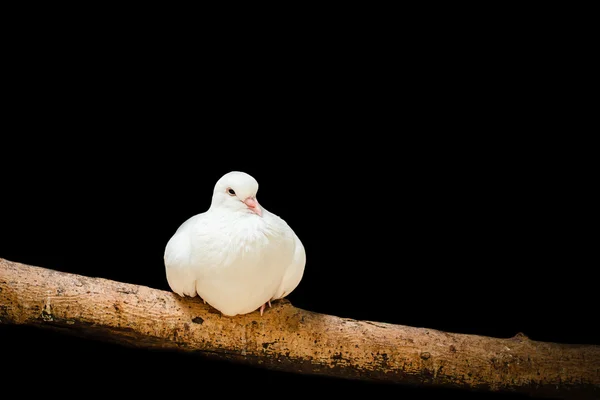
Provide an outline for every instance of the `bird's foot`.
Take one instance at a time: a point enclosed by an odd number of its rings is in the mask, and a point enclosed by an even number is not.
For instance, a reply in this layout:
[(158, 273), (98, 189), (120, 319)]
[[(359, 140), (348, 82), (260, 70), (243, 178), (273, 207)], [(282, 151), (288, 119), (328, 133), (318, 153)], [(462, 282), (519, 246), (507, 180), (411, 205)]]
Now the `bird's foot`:
[(260, 310), (260, 315), (262, 316), (267, 304), (268, 304), (270, 308), (271, 306), (271, 304), (270, 299), (269, 301), (261, 306), (259, 310)]

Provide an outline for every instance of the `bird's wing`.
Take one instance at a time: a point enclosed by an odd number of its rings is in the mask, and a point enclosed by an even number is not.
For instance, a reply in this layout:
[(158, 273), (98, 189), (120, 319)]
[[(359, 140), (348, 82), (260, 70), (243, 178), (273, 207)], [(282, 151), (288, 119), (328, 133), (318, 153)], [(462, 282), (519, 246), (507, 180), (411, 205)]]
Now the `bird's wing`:
[(190, 230), (197, 217), (191, 217), (179, 227), (175, 234), (171, 237), (166, 246), (164, 256), (167, 280), (170, 287), (173, 291), (183, 297), (186, 295), (192, 297), (197, 296), (196, 287), (196, 277), (194, 272), (190, 265), (190, 260), (192, 248), (190, 240)]
[(284, 274), (281, 285), (272, 300), (280, 299), (285, 297), (291, 293), (298, 285), (302, 279), (305, 268), (306, 258), (305, 249), (302, 243), (296, 234), (294, 234), (295, 240), (295, 247), (294, 256), (291, 264), (287, 268)]

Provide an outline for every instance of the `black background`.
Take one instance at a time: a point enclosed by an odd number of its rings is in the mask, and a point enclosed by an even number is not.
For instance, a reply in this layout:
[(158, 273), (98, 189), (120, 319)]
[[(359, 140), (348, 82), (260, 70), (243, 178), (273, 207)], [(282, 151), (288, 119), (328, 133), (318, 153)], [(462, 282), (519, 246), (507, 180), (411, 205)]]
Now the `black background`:
[[(296, 307), (339, 316), (496, 337), (510, 337), (521, 331), (533, 340), (599, 344), (595, 312), (597, 305), (591, 220), (595, 207), (590, 196), (597, 181), (589, 179), (589, 144), (572, 134), (580, 130), (585, 107), (575, 107), (559, 83), (548, 84), (549, 72), (530, 51), (512, 48), (505, 59), (477, 44), (461, 49), (437, 36), (428, 50), (408, 41), (394, 50), (353, 42), (300, 50), (302, 41), (296, 37), (292, 51), (286, 47), (259, 49), (239, 38), (234, 50), (213, 49), (206, 55), (201, 49), (157, 41), (115, 41), (119, 46), (103, 48), (101, 35), (80, 42), (48, 39), (38, 34), (13, 62), (12, 86), (2, 144), (0, 257), (57, 270), (133, 283), (168, 290), (162, 257), (167, 240), (185, 219), (208, 208), (214, 183), (225, 172), (241, 169), (259, 181), (258, 199), (263, 207), (287, 220), (306, 246), (307, 264), (303, 281), (288, 298)], [(372, 394), (447, 396), (449, 391), (362, 383), (273, 372), (178, 354), (129, 349), (25, 328), (0, 326), (2, 363), (9, 370), (2, 374), (9, 381), (26, 373), (36, 377), (30, 391), (74, 385), (73, 393), (113, 393), (117, 383), (134, 396), (165, 390), (171, 395), (201, 394), (221, 378), (229, 380), (219, 389), (229, 394), (249, 386), (255, 391), (281, 391), (274, 386), (281, 383), (307, 397), (325, 388), (337, 394), (364, 390)], [(467, 399), (485, 395), (460, 393)]]

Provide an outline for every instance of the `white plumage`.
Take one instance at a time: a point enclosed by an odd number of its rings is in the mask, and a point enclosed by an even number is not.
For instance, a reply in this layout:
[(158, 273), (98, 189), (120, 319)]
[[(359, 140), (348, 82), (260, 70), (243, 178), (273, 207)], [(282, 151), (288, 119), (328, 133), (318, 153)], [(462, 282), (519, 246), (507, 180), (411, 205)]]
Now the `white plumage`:
[(172, 290), (181, 296), (198, 296), (225, 315), (230, 316), (249, 313), (260, 308), (261, 316), (266, 304), (289, 295), (299, 285), (304, 272), (306, 257), (302, 242), (284, 220), (261, 207), (256, 200), (258, 184), (254, 177), (242, 172), (234, 171), (224, 175), (215, 184), (210, 208), (205, 212), (191, 217), (181, 225), (166, 245), (164, 256), (167, 280)]

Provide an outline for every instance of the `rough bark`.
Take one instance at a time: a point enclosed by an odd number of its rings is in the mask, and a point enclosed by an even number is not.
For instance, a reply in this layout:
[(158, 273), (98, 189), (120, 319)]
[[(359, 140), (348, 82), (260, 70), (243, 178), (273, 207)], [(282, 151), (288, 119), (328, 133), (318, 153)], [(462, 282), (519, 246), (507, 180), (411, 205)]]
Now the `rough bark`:
[(91, 278), (13, 262), (0, 258), (0, 324), (27, 324), (135, 347), (173, 349), (295, 373), (318, 374), (345, 378), (448, 387), (470, 390), (519, 392), (541, 397), (600, 398), (600, 346), (563, 344), (534, 341), (520, 334), (512, 338), (496, 338), (443, 332), (437, 330), (350, 319), (316, 313), (294, 307), (287, 300), (277, 302), (261, 317), (258, 312), (232, 318), (223, 316), (197, 298), (184, 299), (171, 292), (98, 278)]

